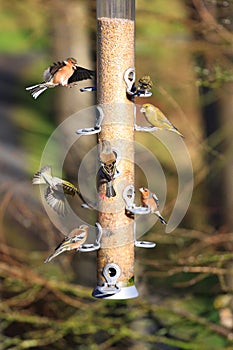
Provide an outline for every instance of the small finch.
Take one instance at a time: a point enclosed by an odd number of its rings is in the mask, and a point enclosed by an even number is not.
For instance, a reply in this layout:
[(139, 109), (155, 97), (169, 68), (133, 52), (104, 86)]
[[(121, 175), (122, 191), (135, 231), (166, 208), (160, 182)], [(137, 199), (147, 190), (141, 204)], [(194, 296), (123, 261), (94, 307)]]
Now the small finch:
[(145, 76), (141, 77), (138, 81), (138, 86), (137, 88), (138, 92), (142, 92), (146, 93), (150, 91), (152, 89), (153, 85), (153, 83), (150, 77), (151, 76)]
[(112, 148), (110, 142), (106, 140), (104, 140), (101, 144), (101, 150), (100, 155), (101, 167), (98, 172), (97, 177), (100, 181), (100, 183), (106, 183), (106, 196), (110, 198), (111, 197), (115, 197), (116, 193), (113, 186), (113, 180), (115, 175), (117, 171), (116, 166), (116, 155), (112, 150)]
[(65, 251), (69, 251), (74, 250), (78, 251), (81, 247), (82, 244), (86, 241), (89, 227), (86, 225), (81, 225), (80, 227), (75, 229), (70, 232), (68, 236), (66, 236), (64, 240), (56, 247), (55, 252), (48, 257), (44, 262), (44, 263), (48, 263), (49, 262), (55, 257), (59, 255)]
[(59, 61), (55, 63), (46, 69), (43, 74), (44, 82), (33, 86), (27, 87), (26, 90), (28, 90), (35, 99), (44, 91), (48, 88), (53, 88), (59, 85), (69, 87), (76, 85), (78, 81), (89, 79), (93, 78), (95, 76), (95, 72), (79, 66), (78, 67), (76, 59), (72, 58), (68, 58), (63, 61)]
[(159, 202), (157, 197), (155, 193), (153, 193), (148, 189), (144, 187), (143, 187), (138, 190), (141, 192), (141, 198), (142, 206), (145, 207), (149, 208), (151, 213), (155, 214), (159, 219), (162, 224), (167, 224), (167, 223), (160, 213), (159, 210)]
[(150, 124), (158, 129), (162, 130), (166, 130), (174, 132), (179, 135), (179, 136), (184, 137), (178, 130), (165, 116), (160, 109), (151, 104), (143, 104), (141, 109), (140, 110), (144, 115), (144, 116), (146, 119)]
[(147, 97), (151, 95), (150, 90), (152, 89), (153, 85), (153, 83), (150, 77), (151, 76), (143, 76), (138, 80), (138, 84), (137, 87), (135, 83), (133, 83), (130, 90), (127, 90), (128, 94), (133, 97), (134, 96), (139, 96)]
[(46, 189), (44, 194), (46, 201), (51, 208), (60, 215), (64, 216), (67, 212), (65, 195), (69, 195), (73, 196), (76, 194), (78, 194), (81, 200), (85, 203), (85, 201), (82, 196), (78, 188), (71, 183), (65, 180), (52, 176), (52, 166), (45, 166), (33, 175), (32, 184), (47, 184), (48, 186)]

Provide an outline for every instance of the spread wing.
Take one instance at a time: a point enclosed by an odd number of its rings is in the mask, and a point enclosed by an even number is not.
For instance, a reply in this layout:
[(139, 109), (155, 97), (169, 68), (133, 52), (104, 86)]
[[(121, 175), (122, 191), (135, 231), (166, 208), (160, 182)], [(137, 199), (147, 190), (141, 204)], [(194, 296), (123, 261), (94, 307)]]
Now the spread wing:
[(47, 175), (47, 179), (51, 178), (52, 180), (52, 170), (51, 166), (45, 166), (42, 168), (34, 174), (32, 181), (33, 184), (46, 184), (45, 176)]
[(43, 76), (45, 82), (49, 82), (57, 71), (61, 68), (65, 66), (66, 64), (65, 65), (64, 61), (60, 61), (53, 63), (53, 65), (52, 65), (45, 70)]
[(47, 203), (55, 212), (62, 216), (64, 216), (68, 213), (67, 202), (64, 193), (59, 191), (53, 190), (49, 187), (45, 190), (45, 191), (44, 195)]
[(93, 79), (91, 78), (95, 77), (95, 71), (89, 70), (79, 66), (77, 66), (74, 72), (70, 78), (68, 80), (68, 85), (76, 83), (76, 82), (88, 79)]

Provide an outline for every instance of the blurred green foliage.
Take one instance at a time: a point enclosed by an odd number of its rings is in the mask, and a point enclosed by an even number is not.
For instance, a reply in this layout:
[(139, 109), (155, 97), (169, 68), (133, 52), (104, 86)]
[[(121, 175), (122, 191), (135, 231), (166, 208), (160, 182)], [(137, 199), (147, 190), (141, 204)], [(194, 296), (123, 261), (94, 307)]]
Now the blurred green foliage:
[(1, 11), (0, 14), (0, 25), (2, 34), (0, 37), (0, 52), (15, 54), (26, 53), (36, 50), (37, 51), (42, 51), (48, 48), (50, 41), (48, 21), (46, 6), (43, 2), (27, 0), (21, 1), (12, 0), (11, 2), (2, 0), (0, 6)]

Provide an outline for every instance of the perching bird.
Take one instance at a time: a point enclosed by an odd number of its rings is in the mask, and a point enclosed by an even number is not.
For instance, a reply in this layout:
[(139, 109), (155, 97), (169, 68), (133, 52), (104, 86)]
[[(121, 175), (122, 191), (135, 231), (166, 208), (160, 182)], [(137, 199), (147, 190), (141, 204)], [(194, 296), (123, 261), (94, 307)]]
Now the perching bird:
[(168, 130), (174, 132), (183, 137), (184, 137), (178, 130), (165, 116), (160, 109), (151, 104), (143, 104), (141, 109), (140, 110), (144, 115), (147, 121), (153, 126), (161, 130)]
[(115, 197), (116, 193), (113, 186), (113, 180), (116, 173), (117, 172), (116, 167), (116, 156), (115, 152), (112, 151), (112, 148), (110, 142), (106, 140), (103, 140), (101, 144), (101, 150), (100, 155), (101, 167), (97, 175), (97, 178), (100, 178), (100, 183), (106, 183), (106, 196), (110, 198), (111, 197)]
[(66, 236), (64, 240), (56, 247), (55, 252), (48, 257), (44, 262), (44, 263), (48, 263), (49, 262), (55, 257), (59, 255), (65, 251), (69, 251), (74, 250), (78, 251), (83, 243), (86, 241), (89, 227), (86, 225), (81, 225), (80, 227), (75, 229), (70, 232), (68, 236)]
[(93, 78), (95, 76), (95, 72), (79, 66), (78, 67), (76, 59), (72, 58), (68, 58), (63, 61), (59, 61), (55, 63), (46, 69), (43, 74), (44, 82), (36, 85), (32, 86), (26, 88), (32, 95), (35, 99), (44, 91), (48, 88), (53, 88), (59, 85), (69, 87), (76, 85), (78, 81), (89, 79)]
[(142, 92), (146, 93), (150, 91), (152, 89), (153, 85), (153, 83), (150, 77), (151, 76), (145, 76), (141, 77), (138, 81), (138, 86), (137, 88), (138, 92)]
[(56, 212), (60, 215), (64, 216), (67, 212), (65, 197), (65, 194), (73, 196), (76, 194), (78, 194), (82, 201), (85, 203), (85, 201), (82, 196), (78, 188), (71, 183), (65, 180), (52, 176), (52, 167), (47, 165), (34, 174), (32, 182), (34, 184), (47, 184), (48, 186), (45, 191), (45, 198), (49, 206)]
[(135, 83), (134, 82), (130, 90), (127, 90), (127, 92), (131, 97), (138, 96), (140, 96), (139, 97), (143, 95), (144, 97), (149, 94), (149, 96), (151, 95), (150, 90), (152, 89), (153, 85), (153, 83), (150, 77), (151, 76), (142, 76), (138, 81), (138, 83), (137, 87)]
[(160, 213), (159, 210), (159, 202), (157, 197), (155, 193), (153, 193), (148, 189), (144, 187), (143, 187), (138, 190), (141, 192), (141, 198), (142, 206), (147, 208), (150, 209), (150, 212), (156, 215), (159, 219), (162, 224), (167, 224), (167, 223)]

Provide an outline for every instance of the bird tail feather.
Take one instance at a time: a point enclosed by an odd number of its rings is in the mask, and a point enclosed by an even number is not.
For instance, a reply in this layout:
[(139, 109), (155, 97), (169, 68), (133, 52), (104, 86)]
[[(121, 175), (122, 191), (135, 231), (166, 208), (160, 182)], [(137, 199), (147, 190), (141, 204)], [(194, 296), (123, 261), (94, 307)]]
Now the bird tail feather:
[(44, 260), (44, 263), (48, 263), (49, 262), (54, 258), (64, 252), (66, 249), (65, 250), (63, 246), (62, 248), (57, 250), (47, 258)]
[(35, 99), (42, 93), (47, 89), (47, 88), (48, 87), (43, 84), (39, 84), (37, 85), (31, 86), (26, 88), (26, 90), (30, 92), (30, 93), (33, 97)]
[(108, 198), (113, 197), (117, 196), (116, 195), (116, 193), (113, 186), (112, 181), (108, 182), (107, 181), (106, 191), (106, 195)]
[(155, 213), (156, 215), (159, 219), (161, 223), (166, 225), (168, 223), (166, 221), (162, 216), (159, 211), (156, 211)]

